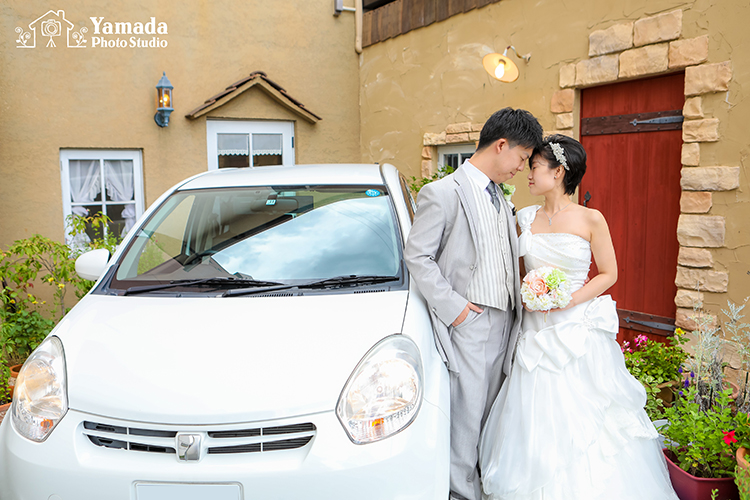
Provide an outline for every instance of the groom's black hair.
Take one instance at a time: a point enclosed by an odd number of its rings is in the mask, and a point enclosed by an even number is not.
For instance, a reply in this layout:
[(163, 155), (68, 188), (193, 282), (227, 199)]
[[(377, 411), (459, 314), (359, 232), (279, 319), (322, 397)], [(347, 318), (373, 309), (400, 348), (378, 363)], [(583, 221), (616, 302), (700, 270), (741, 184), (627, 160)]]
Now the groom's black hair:
[(529, 111), (507, 107), (493, 113), (484, 125), (481, 131), (477, 150), (482, 150), (501, 138), (507, 139), (511, 147), (520, 146), (535, 149), (542, 146), (543, 129), (537, 120)]
[(563, 186), (566, 195), (572, 195), (584, 176), (587, 167), (586, 163), (587, 157), (585, 150), (581, 144), (576, 140), (560, 134), (555, 134), (545, 137), (542, 146), (535, 149), (529, 161), (532, 162), (536, 156), (540, 156), (547, 161), (550, 169), (556, 168), (562, 164), (555, 156), (550, 143), (558, 143), (563, 149), (564, 154), (568, 169), (564, 169)]

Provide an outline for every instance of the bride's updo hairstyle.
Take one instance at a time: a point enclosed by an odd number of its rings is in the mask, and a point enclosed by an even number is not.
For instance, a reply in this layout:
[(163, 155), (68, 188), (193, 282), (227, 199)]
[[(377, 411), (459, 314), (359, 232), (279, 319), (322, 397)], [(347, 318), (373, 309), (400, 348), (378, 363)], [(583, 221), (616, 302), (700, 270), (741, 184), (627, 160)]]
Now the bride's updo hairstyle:
[(550, 169), (554, 169), (560, 166), (564, 166), (563, 187), (566, 195), (570, 195), (574, 194), (575, 190), (580, 183), (586, 170), (586, 153), (582, 145), (576, 140), (566, 136), (558, 134), (553, 134), (544, 138), (542, 146), (533, 150), (530, 162), (532, 162), (536, 156), (540, 156), (547, 161)]

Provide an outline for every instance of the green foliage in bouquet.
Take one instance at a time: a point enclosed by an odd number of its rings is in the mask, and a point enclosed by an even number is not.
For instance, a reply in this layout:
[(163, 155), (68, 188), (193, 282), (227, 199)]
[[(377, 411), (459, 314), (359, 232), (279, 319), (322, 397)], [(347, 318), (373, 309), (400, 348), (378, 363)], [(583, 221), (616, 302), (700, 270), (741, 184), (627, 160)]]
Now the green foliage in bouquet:
[(546, 283), (549, 288), (553, 290), (559, 288), (561, 284), (567, 280), (567, 277), (564, 272), (559, 269), (554, 269), (547, 275)]

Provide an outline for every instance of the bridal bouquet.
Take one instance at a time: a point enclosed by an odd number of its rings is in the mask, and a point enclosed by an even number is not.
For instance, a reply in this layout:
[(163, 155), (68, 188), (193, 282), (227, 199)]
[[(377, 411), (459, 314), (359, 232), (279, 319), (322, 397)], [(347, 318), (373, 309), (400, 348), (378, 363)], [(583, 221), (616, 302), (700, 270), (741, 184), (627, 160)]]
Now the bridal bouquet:
[(548, 311), (554, 308), (563, 308), (567, 306), (571, 300), (570, 285), (570, 281), (565, 273), (559, 269), (550, 267), (541, 267), (531, 271), (524, 277), (521, 289), (521, 293), (524, 304), (531, 310), (536, 311)]

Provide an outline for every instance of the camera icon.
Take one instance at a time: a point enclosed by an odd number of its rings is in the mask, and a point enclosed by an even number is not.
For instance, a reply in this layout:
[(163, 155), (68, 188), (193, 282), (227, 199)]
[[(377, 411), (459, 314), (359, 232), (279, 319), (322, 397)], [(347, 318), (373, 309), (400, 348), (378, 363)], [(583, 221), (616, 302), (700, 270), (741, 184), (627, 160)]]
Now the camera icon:
[(52, 37), (57, 37), (61, 35), (62, 31), (62, 27), (60, 22), (53, 19), (49, 19), (41, 23), (42, 36), (46, 36), (50, 37), (50, 41), (48, 42), (47, 47), (55, 47), (55, 45)]
[(60, 36), (61, 32), (61, 22), (57, 21), (51, 19), (41, 23), (41, 27), (43, 36)]

